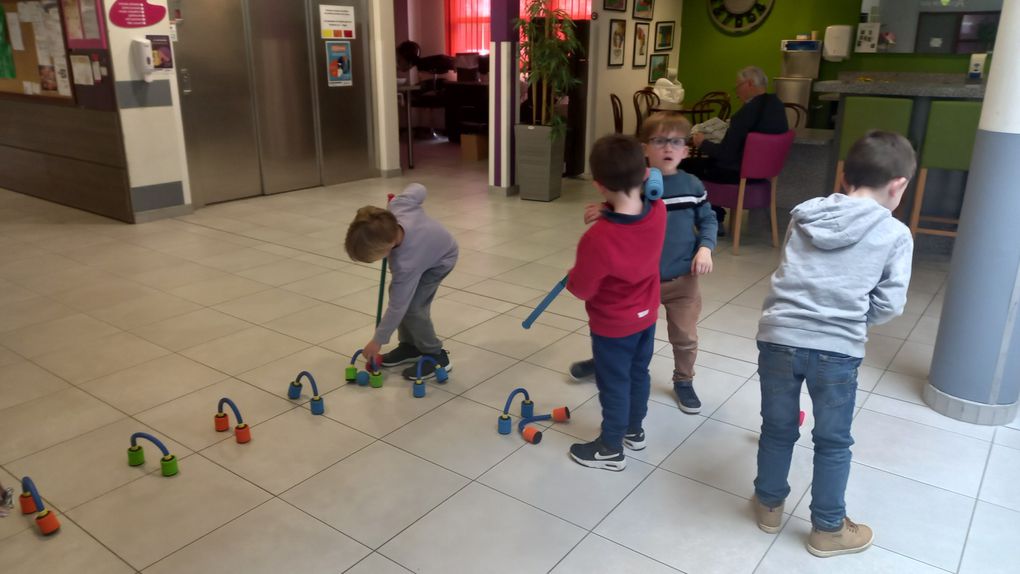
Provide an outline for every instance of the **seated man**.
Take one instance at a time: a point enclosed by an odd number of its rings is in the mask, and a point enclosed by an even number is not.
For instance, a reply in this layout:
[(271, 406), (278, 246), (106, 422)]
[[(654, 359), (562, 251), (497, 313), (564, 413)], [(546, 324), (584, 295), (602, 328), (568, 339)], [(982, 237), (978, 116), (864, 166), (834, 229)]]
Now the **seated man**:
[[(679, 167), (705, 181), (721, 183), (739, 183), (740, 169), (746, 137), (751, 132), (774, 134), (784, 133), (789, 129), (784, 104), (775, 94), (767, 93), (768, 79), (763, 70), (756, 66), (748, 66), (738, 72), (735, 90), (738, 98), (745, 103), (732, 117), (729, 126), (721, 143), (706, 141), (703, 134), (697, 133), (692, 135), (691, 144), (709, 157), (685, 159)], [(716, 213), (721, 235), (725, 213), (722, 207), (712, 206)]]

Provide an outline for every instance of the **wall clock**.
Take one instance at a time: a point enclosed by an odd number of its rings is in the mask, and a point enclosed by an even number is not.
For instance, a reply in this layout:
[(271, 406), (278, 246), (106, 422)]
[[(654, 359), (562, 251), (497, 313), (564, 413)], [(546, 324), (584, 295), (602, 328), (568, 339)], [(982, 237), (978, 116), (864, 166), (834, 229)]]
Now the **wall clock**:
[(772, 8), (774, 0), (709, 0), (708, 7), (710, 17), (715, 24), (724, 31), (732, 33), (746, 33), (751, 31), (762, 24)]

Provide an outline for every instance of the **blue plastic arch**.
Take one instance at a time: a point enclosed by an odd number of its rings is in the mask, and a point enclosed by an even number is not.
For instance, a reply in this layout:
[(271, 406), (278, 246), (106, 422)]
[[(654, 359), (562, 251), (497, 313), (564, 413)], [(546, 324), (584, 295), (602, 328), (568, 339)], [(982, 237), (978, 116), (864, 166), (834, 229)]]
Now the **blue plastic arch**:
[(130, 438), (131, 447), (137, 447), (137, 439), (145, 439), (151, 442), (160, 450), (164, 457), (169, 457), (170, 453), (164, 444), (157, 438), (150, 434), (142, 432), (133, 433)]
[(239, 425), (243, 424), (242, 416), (237, 406), (231, 399), (225, 397), (220, 399), (218, 405), (217, 409), (219, 414), (223, 414), (224, 412), (223, 408), (225, 404), (229, 406), (235, 415), (236, 421), (235, 425)]
[(522, 393), (524, 397), (524, 401), (530, 403), (531, 401), (530, 397), (526, 389), (520, 387), (513, 390), (508, 397), (503, 410), (503, 415), (509, 415), (509, 411), (513, 401), (516, 396)]
[(544, 415), (538, 415), (530, 417), (523, 418), (519, 421), (518, 426), (519, 432), (523, 432), (524, 428), (529, 424), (553, 419), (552, 418), (551, 414), (546, 414)]
[(301, 371), (295, 379), (295, 383), (300, 384), (301, 378), (307, 378), (312, 388), (313, 396), (319, 396), (319, 394), (315, 380), (311, 373), (307, 371)]

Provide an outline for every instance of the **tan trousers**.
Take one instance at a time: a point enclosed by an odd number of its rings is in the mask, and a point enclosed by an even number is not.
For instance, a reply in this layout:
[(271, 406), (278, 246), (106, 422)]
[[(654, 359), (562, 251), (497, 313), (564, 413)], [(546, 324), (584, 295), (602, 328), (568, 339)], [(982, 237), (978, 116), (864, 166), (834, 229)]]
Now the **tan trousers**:
[(675, 363), (673, 381), (693, 381), (695, 373), (694, 369), (698, 346), (697, 325), (702, 309), (702, 303), (697, 276), (689, 274), (661, 283), (661, 301), (665, 308), (668, 328), (668, 338), (672, 346)]

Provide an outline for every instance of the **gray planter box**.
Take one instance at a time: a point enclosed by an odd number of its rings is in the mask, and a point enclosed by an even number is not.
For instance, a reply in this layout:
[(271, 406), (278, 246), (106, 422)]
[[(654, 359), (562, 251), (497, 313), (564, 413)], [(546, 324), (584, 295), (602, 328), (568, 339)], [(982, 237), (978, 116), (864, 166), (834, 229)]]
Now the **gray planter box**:
[(563, 170), (565, 137), (559, 137), (554, 140), (550, 139), (552, 128), (545, 126), (536, 126), (517, 124), (515, 128), (516, 140), (516, 167), (517, 181), (522, 199), (540, 201), (552, 201), (560, 196)]

